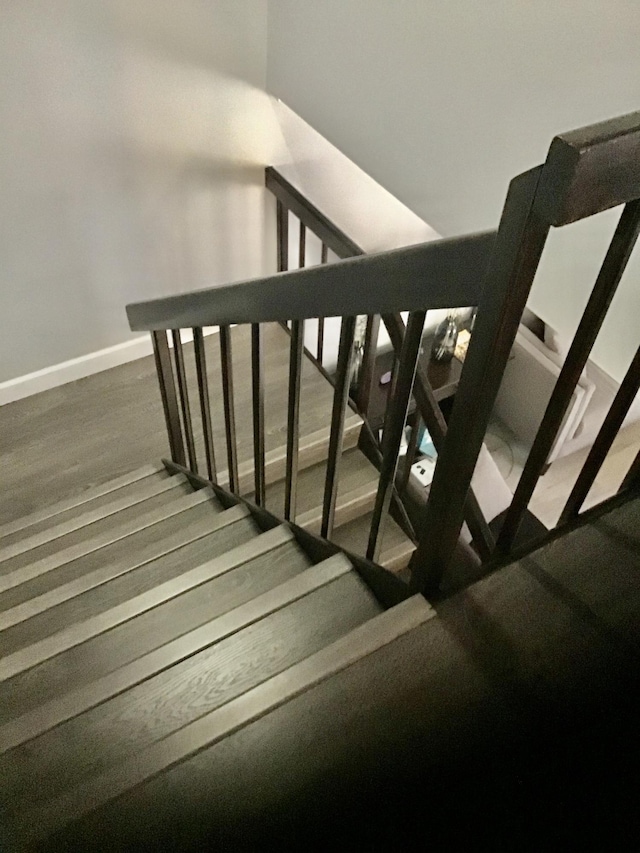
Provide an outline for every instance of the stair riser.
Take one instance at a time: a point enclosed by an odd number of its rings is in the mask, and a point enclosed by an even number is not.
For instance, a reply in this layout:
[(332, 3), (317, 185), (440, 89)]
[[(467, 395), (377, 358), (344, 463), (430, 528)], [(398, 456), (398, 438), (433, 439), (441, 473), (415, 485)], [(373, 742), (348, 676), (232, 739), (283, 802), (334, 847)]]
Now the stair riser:
[[(303, 437), (300, 444), (298, 456), (298, 470), (302, 471), (324, 461), (327, 457), (329, 442), (329, 430), (321, 430), (311, 436)], [(282, 447), (265, 455), (265, 484), (269, 486), (284, 480), (286, 473), (286, 448)], [(351, 416), (345, 423), (343, 435), (343, 447), (345, 451), (356, 447), (358, 443), (362, 422), (358, 416)], [(255, 482), (254, 468), (253, 461), (239, 465), (240, 494), (247, 497), (253, 493)], [(219, 473), (219, 482), (225, 486), (228, 482), (228, 472), (226, 468)]]

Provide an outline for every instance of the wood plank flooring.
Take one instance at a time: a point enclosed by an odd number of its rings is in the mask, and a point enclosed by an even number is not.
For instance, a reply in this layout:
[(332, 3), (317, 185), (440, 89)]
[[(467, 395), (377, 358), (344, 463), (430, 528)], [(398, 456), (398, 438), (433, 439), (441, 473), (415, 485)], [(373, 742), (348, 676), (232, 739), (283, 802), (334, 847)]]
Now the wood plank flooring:
[[(0, 467), (2, 483), (0, 494), (0, 525), (150, 463), (169, 454), (153, 358), (148, 357), (4, 406), (0, 407)], [(266, 451), (271, 454), (286, 445), (289, 336), (278, 324), (265, 324), (265, 375)], [(250, 405), (249, 328), (239, 326), (232, 331), (238, 452), (240, 464), (252, 458)], [(300, 414), (301, 445), (306, 437), (329, 427), (333, 388), (306, 358), (303, 362)], [(215, 446), (220, 468), (226, 467), (218, 334), (205, 337)], [(204, 466), (192, 344), (183, 345), (191, 393), (192, 414), (200, 460)]]
[[(533, 495), (529, 509), (549, 528), (554, 527), (589, 452), (589, 447), (556, 460), (539, 480)], [(628, 469), (640, 448), (640, 421), (626, 426), (618, 434), (586, 501), (583, 508), (587, 509), (614, 495), (617, 491)], [(486, 442), (510, 488), (514, 491), (526, 460), (528, 449), (517, 441), (502, 424), (494, 424), (490, 429)]]

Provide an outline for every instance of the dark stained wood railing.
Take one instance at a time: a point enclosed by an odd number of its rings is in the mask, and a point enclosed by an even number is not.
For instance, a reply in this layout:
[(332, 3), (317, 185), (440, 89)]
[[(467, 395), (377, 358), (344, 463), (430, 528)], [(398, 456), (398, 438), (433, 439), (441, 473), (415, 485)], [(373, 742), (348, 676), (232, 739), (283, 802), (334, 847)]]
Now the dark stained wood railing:
[[(412, 560), (412, 587), (433, 594), (439, 590), (457, 541), (465, 501), (473, 471), (509, 353), (551, 228), (560, 227), (622, 204), (626, 204), (576, 334), (551, 397), (496, 543), (495, 560), (510, 558), (520, 524), (564, 417), (571, 397), (637, 239), (639, 227), (640, 169), (640, 112), (554, 138), (545, 164), (512, 180), (478, 310), (476, 323), (448, 428), (447, 438), (437, 465), (425, 516), (425, 527), (439, 535), (423, 538)], [(640, 359), (635, 357), (561, 517), (560, 526), (574, 521), (640, 385)], [(637, 488), (637, 477), (630, 473), (621, 488)]]
[[(321, 360), (323, 353), (323, 317), (342, 317), (322, 515), (322, 536), (331, 537), (358, 315), (368, 317), (364, 362), (355, 402), (366, 417), (367, 390), (380, 317), (388, 329), (395, 355), (393, 381), (378, 458), (380, 475), (367, 556), (375, 559), (392, 496), (407, 482), (413, 442), (403, 468), (399, 470), (399, 445), (411, 398), (439, 453), (429, 499), (417, 526), (418, 546), (410, 564), (412, 588), (429, 595), (439, 595), (466, 519), (481, 560), (490, 567), (509, 558), (536, 483), (545, 466), (575, 388), (636, 241), (640, 224), (640, 113), (554, 138), (546, 162), (512, 180), (498, 231), (367, 255), (273, 169), (267, 170), (267, 186), (277, 197), (278, 275), (132, 305), (127, 308), (132, 330), (151, 330), (172, 457), (183, 466), (186, 452), (193, 470), (196, 463), (181, 346), (174, 341), (178, 396), (166, 332), (192, 327), (208, 478), (215, 482), (216, 474), (202, 333), (203, 326), (251, 323), (255, 500), (263, 506), (265, 493), (263, 357), (260, 322), (290, 323), (291, 341), (288, 406), (285, 516), (295, 520), (301, 368), (305, 320), (318, 319), (317, 351), (311, 355)], [(542, 422), (499, 536), (495, 542), (470, 485), (506, 364), (550, 230), (622, 204), (626, 205)], [(477, 306), (476, 320), (450, 418), (446, 424), (426, 374), (418, 360), (425, 312), (431, 309)], [(575, 524), (586, 496), (640, 386), (640, 349), (633, 361), (560, 519), (560, 525)], [(223, 389), (231, 489), (238, 486), (232, 452), (233, 402), (232, 363), (229, 350), (223, 360), (230, 375)], [(299, 217), (298, 269), (288, 271), (289, 215)], [(310, 231), (322, 241), (321, 263), (307, 267), (306, 250)], [(623, 491), (640, 489), (640, 452), (620, 487)], [(343, 260), (327, 264), (329, 249)], [(409, 311), (406, 327), (399, 312)]]
[[(330, 428), (326, 476), (322, 505), (321, 536), (332, 536), (342, 454), (345, 419), (350, 403), (349, 394), (355, 350), (354, 341), (357, 317), (388, 315), (390, 311), (410, 310), (407, 335), (400, 319), (399, 344), (403, 354), (397, 360), (397, 380), (393, 385), (381, 452), (376, 456), (381, 472), (368, 551), (376, 557), (391, 499), (397, 499), (397, 474), (399, 443), (412, 390), (426, 309), (463, 306), (476, 303), (479, 293), (479, 271), (485, 267), (493, 243), (494, 233), (474, 235), (372, 255), (361, 255), (330, 264), (324, 251), (319, 266), (305, 267), (306, 225), (299, 242), (299, 268), (254, 281), (128, 306), (129, 318), (133, 328), (150, 328), (164, 355), (160, 377), (172, 432), (171, 452), (184, 458), (183, 440), (177, 401), (171, 405), (173, 382), (166, 329), (176, 338), (176, 325), (192, 326), (207, 475), (215, 483), (217, 475), (202, 327), (220, 325), (221, 365), (228, 376), (222, 382), (230, 489), (238, 489), (233, 400), (233, 368), (228, 328), (235, 323), (251, 323), (255, 493), (254, 502), (263, 507), (265, 498), (264, 354), (262, 350), (261, 322), (290, 320), (290, 348), (284, 516), (295, 521), (300, 394), (304, 323), (308, 319), (338, 315), (342, 317)], [(178, 378), (184, 374), (182, 349), (176, 350)], [(396, 507), (406, 529), (413, 532), (409, 519), (402, 507)], [(278, 211), (279, 235), (287, 233), (281, 206)], [(285, 252), (279, 250), (279, 267), (288, 264)], [(183, 418), (188, 418), (188, 408), (182, 407)]]

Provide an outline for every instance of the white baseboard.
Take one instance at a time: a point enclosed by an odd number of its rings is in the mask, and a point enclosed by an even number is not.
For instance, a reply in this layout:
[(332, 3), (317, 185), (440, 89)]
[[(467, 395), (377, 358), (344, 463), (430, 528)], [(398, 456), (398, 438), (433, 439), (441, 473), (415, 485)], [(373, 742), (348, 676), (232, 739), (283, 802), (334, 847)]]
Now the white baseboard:
[[(0, 383), (0, 406), (4, 405), (94, 374), (152, 354), (151, 335), (146, 334), (140, 337), (103, 349)], [(183, 330), (182, 339), (185, 343), (192, 340), (191, 330)], [(217, 326), (204, 329), (205, 335), (218, 332)]]

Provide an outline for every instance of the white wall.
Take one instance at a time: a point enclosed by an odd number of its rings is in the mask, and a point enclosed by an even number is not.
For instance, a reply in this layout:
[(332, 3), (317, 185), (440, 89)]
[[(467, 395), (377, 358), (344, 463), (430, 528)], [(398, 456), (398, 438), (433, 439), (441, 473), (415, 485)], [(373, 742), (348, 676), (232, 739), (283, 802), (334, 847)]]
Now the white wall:
[[(640, 108), (640, 4), (635, 0), (505, 0), (392, 0), (269, 0), (268, 88), (441, 234), (446, 236), (496, 226), (510, 178), (542, 161), (553, 134)], [(531, 299), (533, 309), (562, 332), (569, 335), (575, 326), (595, 269), (602, 237), (612, 226), (611, 213), (603, 226), (596, 222), (564, 228), (556, 239)], [(598, 362), (619, 381), (631, 357), (640, 309), (640, 271), (637, 263), (631, 268), (595, 352)]]
[(281, 136), (265, 91), (267, 0), (12, 0), (1, 5), (0, 52), (2, 146), (0, 150), (0, 382), (130, 340), (124, 307), (129, 301), (260, 274), (275, 264), (269, 205), (265, 208), (263, 167), (281, 151)]
[[(283, 136), (284, 146), (282, 159), (274, 162), (279, 171), (325, 215), (367, 253), (371, 253), (438, 239), (438, 233), (379, 184), (282, 102), (274, 100), (273, 107)], [(340, 328), (340, 318), (327, 318), (324, 329), (323, 364), (329, 371), (336, 366)], [(298, 267), (298, 236), (299, 221), (291, 214), (289, 234), (289, 269)], [(308, 231), (306, 246), (306, 265), (321, 263), (321, 242)], [(305, 344), (311, 352), (317, 353), (317, 321), (311, 320), (305, 324)], [(431, 311), (426, 324), (434, 327), (447, 311)], [(390, 341), (382, 323), (378, 343), (380, 348), (390, 347)], [(333, 254), (329, 252), (329, 260), (334, 260)]]

